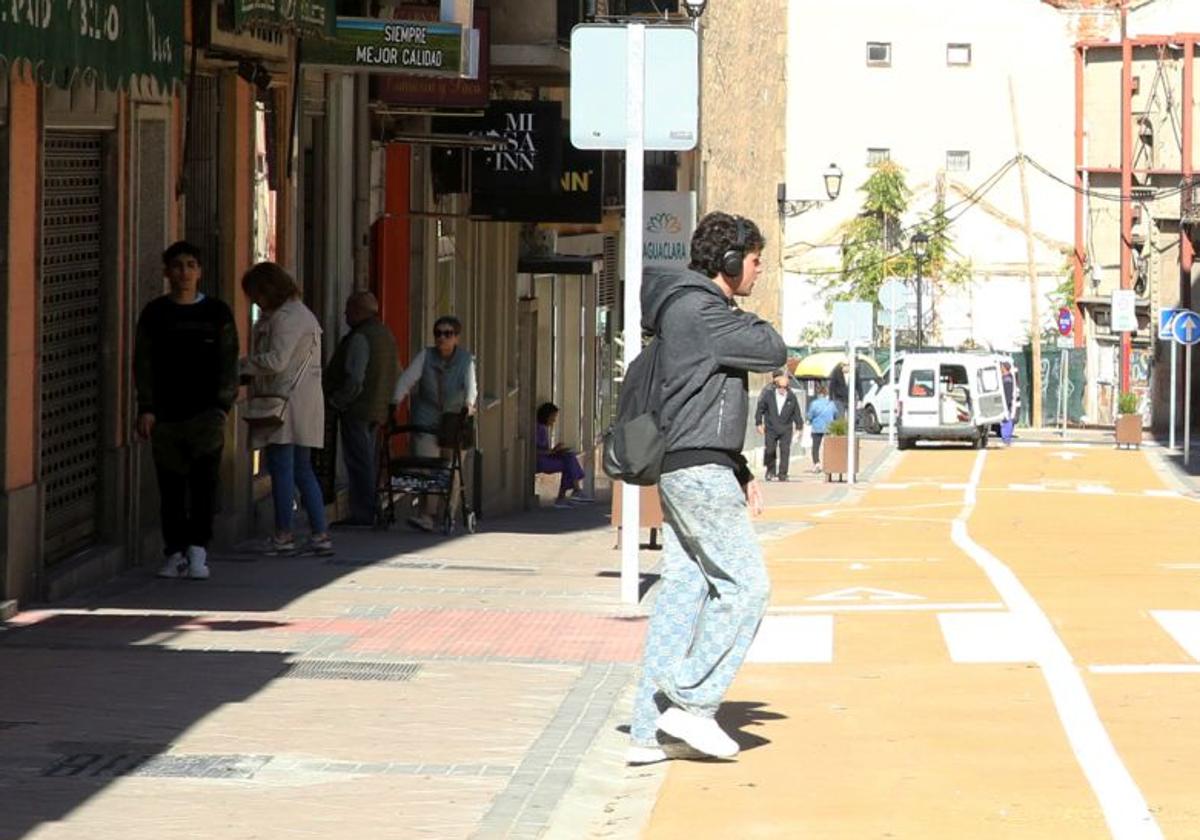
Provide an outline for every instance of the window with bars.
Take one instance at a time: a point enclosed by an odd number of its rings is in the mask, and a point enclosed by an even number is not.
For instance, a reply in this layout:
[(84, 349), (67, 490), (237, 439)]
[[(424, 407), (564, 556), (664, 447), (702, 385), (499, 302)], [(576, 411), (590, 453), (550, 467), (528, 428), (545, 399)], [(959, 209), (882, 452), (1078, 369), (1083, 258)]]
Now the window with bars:
[(946, 152), (946, 170), (949, 172), (965, 172), (970, 170), (970, 152), (965, 150), (951, 150)]
[(879, 148), (867, 148), (867, 166), (876, 166), (890, 160), (890, 149), (881, 147)]

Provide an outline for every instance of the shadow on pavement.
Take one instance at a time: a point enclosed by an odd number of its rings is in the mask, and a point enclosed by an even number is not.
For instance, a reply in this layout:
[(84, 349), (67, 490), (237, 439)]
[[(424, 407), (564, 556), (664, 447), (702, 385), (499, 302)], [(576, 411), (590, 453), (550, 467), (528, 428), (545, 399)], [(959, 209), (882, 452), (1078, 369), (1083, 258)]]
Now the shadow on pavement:
[[(89, 650), (25, 648), (17, 643), (0, 646), (0, 683), (0, 840), (18, 840), (45, 824), (62, 820), (109, 786), (131, 777), (249, 779), (270, 760), (271, 756), (232, 753), (170, 752), (184, 733), (215, 711), (253, 696), (287, 668), (282, 654), (185, 651), (169, 651), (153, 646), (105, 652), (102, 657)], [(19, 640), (21, 631), (3, 631), (4, 642)]]
[(768, 703), (758, 702), (734, 701), (722, 703), (716, 716), (716, 720), (721, 726), (738, 744), (742, 751), (751, 750), (769, 744), (770, 740), (747, 730), (751, 728), (764, 726), (765, 722), (786, 719), (786, 715), (777, 712), (767, 711)]

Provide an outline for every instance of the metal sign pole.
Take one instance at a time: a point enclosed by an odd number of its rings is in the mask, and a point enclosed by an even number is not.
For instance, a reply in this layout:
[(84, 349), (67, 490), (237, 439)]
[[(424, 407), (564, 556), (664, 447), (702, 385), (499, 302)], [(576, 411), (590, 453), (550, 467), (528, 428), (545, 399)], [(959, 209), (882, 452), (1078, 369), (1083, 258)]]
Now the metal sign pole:
[(1191, 409), (1192, 358), (1193, 354), (1189, 345), (1185, 358), (1185, 388), (1184, 411), (1184, 464), (1188, 465), (1190, 461), (1190, 421)]
[(894, 446), (896, 442), (897, 398), (895, 376), (896, 344), (896, 319), (897, 307), (893, 304), (890, 308), (890, 344), (889, 367), (889, 399), (890, 403), (889, 418), (889, 445)]
[[(642, 274), (643, 228), (644, 146), (645, 28), (644, 24), (630, 24), (628, 28), (627, 49), (627, 134), (625, 150), (625, 269), (623, 351), (626, 372), (641, 349), (641, 312), (640, 297)], [(622, 528), (620, 589), (622, 603), (637, 604), (639, 595), (640, 567), (639, 560), (640, 538), (640, 487), (627, 485), (623, 491), (621, 517)]]
[(848, 484), (855, 485), (856, 465), (856, 410), (857, 406), (856, 361), (856, 350), (855, 343), (852, 338), (847, 344), (849, 360), (849, 368), (847, 404), (848, 444)]
[(1068, 399), (1067, 392), (1069, 359), (1068, 356), (1068, 349), (1061, 349), (1060, 360), (1060, 419), (1061, 429), (1060, 434), (1064, 439), (1066, 435), (1067, 421)]
[(1178, 373), (1177, 369), (1178, 349), (1178, 342), (1171, 338), (1170, 343), (1170, 386), (1171, 392), (1169, 426), (1169, 448), (1173, 451), (1176, 447), (1177, 408), (1178, 398)]

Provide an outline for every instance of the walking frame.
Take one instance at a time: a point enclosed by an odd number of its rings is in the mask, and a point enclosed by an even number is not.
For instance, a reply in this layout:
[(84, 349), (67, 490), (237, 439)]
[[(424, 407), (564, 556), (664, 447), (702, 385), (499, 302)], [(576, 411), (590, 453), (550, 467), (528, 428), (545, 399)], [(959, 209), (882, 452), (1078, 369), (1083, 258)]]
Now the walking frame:
[[(456, 508), (462, 511), (462, 523), (467, 533), (476, 533), (477, 515), (469, 503), (462, 471), (464, 451), (474, 447), (474, 419), (464, 412), (443, 414), (438, 428), (409, 424), (387, 424), (380, 427), (379, 455), (377, 469), (378, 525), (385, 530), (397, 521), (397, 505), (405, 500), (415, 509), (425, 497), (433, 496), (443, 498), (440, 522), (443, 534), (451, 535), (456, 527)], [(436, 437), (443, 454), (450, 457), (393, 456), (391, 443), (396, 436), (426, 434)]]

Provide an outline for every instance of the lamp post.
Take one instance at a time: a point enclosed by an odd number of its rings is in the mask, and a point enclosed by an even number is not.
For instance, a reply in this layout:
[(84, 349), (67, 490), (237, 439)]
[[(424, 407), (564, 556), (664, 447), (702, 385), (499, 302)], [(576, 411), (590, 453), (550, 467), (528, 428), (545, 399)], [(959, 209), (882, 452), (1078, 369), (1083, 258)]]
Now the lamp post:
[(777, 201), (779, 214), (781, 218), (796, 216), (836, 199), (840, 193), (843, 174), (839, 167), (832, 162), (823, 174), (824, 185), (828, 200), (787, 200), (787, 184), (781, 181), (777, 186)]
[(910, 238), (910, 245), (916, 261), (916, 307), (917, 351), (923, 350), (922, 272), (922, 266), (928, 251), (929, 237), (923, 232), (918, 232)]

